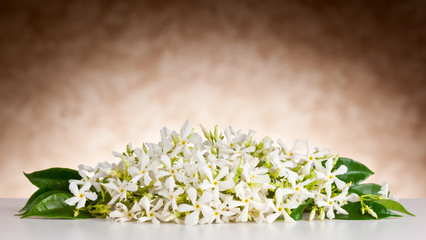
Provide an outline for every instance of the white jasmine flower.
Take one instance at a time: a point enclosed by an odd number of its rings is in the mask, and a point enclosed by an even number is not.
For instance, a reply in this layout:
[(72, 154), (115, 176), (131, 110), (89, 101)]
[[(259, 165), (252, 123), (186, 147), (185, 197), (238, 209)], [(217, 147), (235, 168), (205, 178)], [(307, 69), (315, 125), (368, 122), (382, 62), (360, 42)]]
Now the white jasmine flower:
[(168, 200), (164, 206), (164, 211), (168, 211), (169, 206), (172, 206), (173, 211), (177, 209), (177, 204), (176, 200), (184, 191), (181, 186), (178, 189), (173, 191), (173, 188), (164, 189), (158, 192), (158, 194), (164, 197)]
[(327, 218), (332, 219), (335, 217), (334, 210), (341, 214), (348, 214), (347, 211), (342, 208), (340, 202), (345, 199), (347, 192), (342, 192), (342, 193), (332, 198), (330, 195), (327, 195), (326, 199), (322, 200), (323, 199), (318, 200), (316, 203), (318, 207), (323, 207), (327, 209), (327, 214), (326, 212)]
[[(129, 174), (133, 177), (131, 181), (131, 182), (136, 183), (140, 180), (138, 179), (143, 179), (143, 182), (145, 186), (147, 186), (151, 183), (152, 179), (149, 175), (151, 169), (149, 167), (149, 156), (145, 155), (141, 155), (140, 157), (138, 156), (139, 162), (139, 166), (138, 167), (134, 166), (128, 168), (128, 170)], [(137, 154), (137, 155), (140, 155), (139, 150)]]
[(159, 219), (162, 219), (162, 215), (159, 211), (163, 205), (163, 199), (160, 198), (156, 204), (152, 208), (152, 201), (144, 195), (139, 203), (145, 211), (144, 215), (138, 218), (138, 223), (141, 223), (147, 221), (151, 221), (155, 224), (159, 224), (160, 223)]
[(191, 212), (190, 214), (185, 217), (185, 224), (188, 225), (194, 225), (199, 223), (200, 212), (201, 213), (202, 213), (205, 219), (206, 218), (208, 222), (214, 215), (213, 209), (209, 206), (211, 202), (212, 198), (212, 194), (205, 190), (201, 197), (197, 200), (197, 192), (194, 188), (190, 187), (186, 192), (192, 204), (193, 205), (183, 204), (179, 205), (178, 207), (178, 211), (181, 212)]
[(111, 180), (113, 180), (108, 183), (104, 184), (102, 184), (108, 191), (111, 194), (112, 198), (108, 204), (109, 206), (113, 203), (118, 199), (122, 200), (122, 199), (126, 200), (127, 198), (127, 193), (128, 191), (132, 192), (137, 191), (138, 187), (135, 183), (129, 182), (125, 180), (121, 181), (119, 179)]
[(183, 163), (182, 159), (178, 158), (172, 165), (171, 159), (166, 155), (162, 155), (161, 158), (161, 162), (165, 165), (165, 169), (161, 170), (160, 169), (156, 175), (157, 180), (158, 179), (167, 176), (169, 176), (181, 182), (184, 181), (184, 174), (180, 171), (183, 167)]
[(333, 172), (332, 173), (333, 165), (333, 158), (331, 158), (327, 160), (325, 165), (326, 165), (325, 169), (321, 168), (324, 170), (317, 171), (317, 174), (319, 178), (326, 179), (327, 182), (324, 185), (326, 192), (329, 196), (331, 193), (331, 187), (332, 183), (335, 183), (338, 189), (342, 190), (344, 186), (347, 184), (335, 176), (340, 175), (346, 173), (348, 169), (345, 165), (342, 165), (337, 169)]
[(230, 147), (221, 149), (220, 153), (222, 154), (226, 154), (228, 160), (231, 161), (235, 160), (236, 158), (243, 157), (243, 159), (247, 159), (248, 160), (253, 158), (249, 153), (253, 152), (256, 150), (254, 146), (244, 147), (240, 146), (239, 144), (235, 144), (231, 143), (233, 145)]
[(69, 205), (73, 206), (77, 204), (76, 208), (79, 209), (85, 206), (86, 200), (87, 199), (91, 200), (93, 201), (97, 199), (97, 194), (93, 192), (87, 191), (91, 188), (91, 183), (89, 182), (85, 182), (83, 186), (79, 189), (78, 188), (77, 184), (73, 181), (71, 181), (69, 187), (70, 192), (75, 195), (74, 196), (74, 197), (69, 198), (64, 201)]
[(302, 144), (302, 140), (297, 139), (293, 147), (289, 150), (285, 144), (283, 143), (281, 139), (278, 139), (277, 142), (281, 147), (284, 154), (286, 158), (290, 159), (294, 162), (297, 163), (299, 159), (297, 156), (299, 155), (296, 152), (297, 148), (298, 150)]
[(398, 197), (394, 195), (390, 195), (388, 184), (387, 182), (383, 182), (381, 188), (381, 190), (377, 193), (380, 194), (382, 198), (386, 199), (390, 199), (396, 201), (398, 201)]
[(198, 187), (203, 190), (210, 189), (212, 190), (212, 196), (214, 201), (219, 201), (219, 191), (224, 191), (233, 188), (235, 184), (234, 185), (234, 180), (230, 179), (223, 181), (220, 180), (229, 174), (229, 170), (226, 166), (220, 170), (216, 177), (214, 179), (212, 172), (210, 168), (206, 166), (202, 168), (204, 173), (208, 178), (209, 179), (204, 179), (203, 183)]
[(223, 202), (216, 202), (214, 203), (212, 208), (214, 213), (213, 212), (213, 216), (209, 219), (205, 218), (201, 219), (204, 221), (200, 221), (200, 224), (204, 224), (205, 223), (209, 224), (213, 222), (220, 223), (228, 223), (229, 221), (229, 217), (230, 217), (236, 214), (237, 211), (233, 211), (229, 210), (227, 206), (229, 202), (229, 199), (228, 199)]
[(310, 141), (308, 140), (306, 141), (307, 151), (307, 155), (300, 158), (303, 159), (307, 162), (305, 166), (302, 170), (303, 174), (307, 175), (310, 171), (313, 166), (317, 169), (319, 169), (322, 167), (321, 162), (322, 161), (316, 158), (320, 158), (329, 153), (329, 150), (325, 149), (320, 151), (316, 150), (314, 150)]
[(243, 178), (244, 181), (249, 182), (260, 184), (266, 184), (270, 183), (270, 178), (268, 174), (269, 170), (268, 168), (264, 167), (253, 168), (248, 165), (247, 163), (242, 166), (244, 166), (241, 174)]
[(265, 210), (266, 204), (262, 203), (258, 193), (260, 189), (258, 188), (250, 189), (245, 182), (241, 182), (234, 188), (236, 192), (236, 194), (240, 200), (241, 201), (230, 201), (229, 206), (232, 208), (237, 207), (241, 207), (243, 208), (241, 212), (237, 217), (238, 220), (242, 222), (247, 222), (248, 218), (249, 210), (255, 208), (259, 210)]
[[(82, 185), (86, 182), (89, 182), (95, 187), (96, 191), (100, 192), (100, 183), (96, 180), (105, 175), (101, 172), (96, 172), (98, 173), (94, 174), (92, 173), (96, 171), (92, 167), (81, 164), (79, 165), (78, 166), (78, 172), (81, 177), (82, 177), (82, 180), (74, 180), (74, 182), (78, 185)], [(90, 178), (88, 174), (92, 175), (94, 176), (91, 177)]]
[(290, 201), (283, 203), (283, 197), (284, 197), (282, 188), (277, 188), (275, 194), (275, 204), (271, 204), (272, 210), (273, 208), (274, 213), (266, 217), (266, 222), (271, 223), (277, 219), (278, 217), (283, 216), (286, 222), (295, 222), (286, 211), (286, 209), (293, 209), (298, 207), (299, 206), (299, 202), (295, 201), (294, 199)]
[(137, 215), (139, 215), (141, 210), (140, 206), (139, 206), (136, 202), (130, 210), (127, 207), (127, 206), (121, 203), (117, 203), (116, 206), (116, 210), (113, 211), (108, 215), (116, 221), (120, 222), (124, 222), (133, 220), (137, 219)]
[(113, 165), (107, 162), (101, 162), (97, 164), (94, 170), (97, 173), (102, 173), (101, 177), (109, 176), (111, 173), (113, 166)]
[(177, 132), (172, 132), (172, 136), (173, 136), (179, 140), (178, 145), (182, 146), (182, 152), (184, 153), (184, 157), (186, 158), (190, 158), (191, 156), (189, 149), (189, 144), (192, 144), (196, 146), (200, 145), (202, 140), (200, 136), (196, 133), (193, 133), (191, 127), (188, 122), (187, 120), (183, 125), (180, 130), (180, 134), (175, 133)]
[(295, 185), (288, 188), (284, 188), (281, 190), (283, 195), (286, 196), (292, 194), (292, 198), (294, 198), (298, 201), (301, 202), (308, 198), (314, 198), (315, 196), (315, 194), (307, 190), (304, 186), (312, 182), (313, 181), (312, 179), (308, 179), (303, 182), (298, 183)]

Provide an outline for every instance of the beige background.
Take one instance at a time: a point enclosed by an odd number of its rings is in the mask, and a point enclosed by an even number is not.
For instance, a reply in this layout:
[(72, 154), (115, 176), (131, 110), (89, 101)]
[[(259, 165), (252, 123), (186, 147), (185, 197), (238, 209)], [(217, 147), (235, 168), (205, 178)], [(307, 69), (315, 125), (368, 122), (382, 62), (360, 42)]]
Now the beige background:
[(116, 1), (46, 1), (39, 3), (16, 1), (2, 2), (0, 9), (0, 197), (28, 197), (35, 189), (23, 176), (22, 171), (29, 172), (56, 166), (76, 168), (79, 163), (94, 165), (100, 161), (115, 161), (110, 152), (122, 150), (129, 141), (139, 145), (142, 141), (159, 141), (159, 129), (164, 125), (177, 130), (186, 119), (196, 128), (200, 123), (212, 128), (217, 122), (222, 129), (229, 125), (239, 128), (257, 130), (257, 136), (281, 137), (291, 143), (297, 138), (311, 139), (316, 146), (331, 148), (332, 152), (361, 161), (377, 173), (368, 180), (380, 183), (388, 180), (392, 192), (403, 198), (426, 197), (426, 130), (424, 120), (426, 116), (426, 57), (425, 4), (413, 1), (394, 1), (390, 3), (363, 1), (327, 4), (316, 4), (305, 1), (248, 1), (243, 4), (213, 1), (172, 1), (162, 4)]

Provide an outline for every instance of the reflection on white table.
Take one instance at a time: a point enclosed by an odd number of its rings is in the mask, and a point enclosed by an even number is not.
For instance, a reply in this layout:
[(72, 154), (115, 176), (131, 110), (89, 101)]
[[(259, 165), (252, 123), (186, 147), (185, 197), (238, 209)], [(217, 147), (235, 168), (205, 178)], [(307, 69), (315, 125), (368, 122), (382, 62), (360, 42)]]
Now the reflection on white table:
[(26, 199), (0, 199), (0, 217), (1, 239), (43, 239), (47, 240), (56, 239), (64, 240), (69, 239), (77, 240), (88, 239), (107, 239), (126, 240), (133, 239), (150, 240), (165, 239), (169, 240), (176, 239), (185, 239), (190, 240), (195, 239), (206, 240), (210, 239), (221, 240), (230, 239), (239, 240), (262, 239), (325, 239), (329, 240), (336, 239), (352, 239), (356, 240), (375, 239), (426, 239), (426, 199), (401, 199), (402, 204), (410, 211), (414, 213), (416, 217), (406, 216), (399, 218), (392, 218), (376, 221), (359, 221), (337, 220), (314, 221), (302, 220), (295, 223), (285, 223), (281, 221), (277, 221), (272, 224), (243, 223), (229, 224), (218, 224), (195, 226), (187, 226), (168, 223), (157, 225), (148, 223), (138, 224), (133, 222), (121, 223), (109, 221), (102, 219), (72, 220), (33, 218), (21, 219), (14, 215), (25, 203)]

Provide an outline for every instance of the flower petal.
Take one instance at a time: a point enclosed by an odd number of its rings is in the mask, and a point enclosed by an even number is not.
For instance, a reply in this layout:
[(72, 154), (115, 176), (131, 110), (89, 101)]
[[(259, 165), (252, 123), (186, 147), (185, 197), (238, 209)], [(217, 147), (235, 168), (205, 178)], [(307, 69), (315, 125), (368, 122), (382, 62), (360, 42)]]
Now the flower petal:
[(96, 200), (98, 196), (97, 195), (96, 193), (92, 192), (86, 192), (82, 194), (88, 198), (88, 199), (92, 201)]
[(76, 207), (76, 209), (79, 209), (85, 206), (86, 201), (86, 197), (84, 196), (83, 196), (78, 203)]
[(171, 161), (170, 157), (166, 155), (162, 155), (161, 157), (161, 161), (165, 164), (167, 169), (171, 169)]
[(241, 212), (239, 216), (239, 220), (242, 222), (247, 222), (248, 218), (248, 206), (244, 207), (244, 208), (242, 212)]
[(123, 188), (129, 191), (133, 192), (138, 190), (138, 187), (135, 183), (132, 182), (128, 183), (129, 184), (125, 187)]
[(117, 210), (113, 211), (112, 211), (109, 216), (112, 218), (118, 218), (123, 217), (126, 215), (122, 212)]
[(199, 202), (202, 204), (206, 203), (212, 200), (212, 193), (207, 191), (204, 191), (204, 192), (201, 197), (200, 196)]
[(196, 208), (193, 206), (186, 204), (180, 204), (177, 209), (180, 212), (185, 212), (194, 211)]
[(172, 176), (171, 176), (167, 178), (164, 184), (164, 187), (167, 189), (174, 189), (175, 185), (176, 186), (174, 177)]
[(152, 209), (152, 211), (156, 211), (162, 207), (163, 205), (163, 200), (164, 199), (160, 198), (157, 203)]
[(184, 194), (184, 191), (182, 187), (180, 187), (176, 190), (175, 190), (173, 194), (177, 197), (178, 196), (182, 194), (183, 192)]
[(181, 128), (180, 132), (180, 136), (182, 139), (186, 139), (191, 133), (192, 132), (188, 120), (186, 121), (185, 122)]
[(336, 177), (334, 177), (334, 181), (336, 185), (338, 188), (339, 189), (341, 189), (345, 187), (346, 183)]
[(191, 201), (191, 203), (195, 204), (197, 197), (197, 191), (194, 189), (196, 188), (190, 187), (186, 192)]
[(330, 219), (333, 219), (335, 216), (334, 211), (332, 207), (331, 206), (327, 212), (326, 216)]
[(333, 160), (334, 162), (333, 158), (329, 158), (326, 162), (325, 164), (326, 166), (326, 171), (327, 171), (326, 173), (327, 175), (330, 174), (333, 166)]
[(147, 211), (149, 211), (150, 207), (150, 201), (148, 197), (144, 196), (140, 201), (140, 205)]
[(287, 222), (295, 222), (295, 220), (285, 211), (282, 212), (282, 213), (284, 217), (286, 223)]
[(69, 189), (71, 193), (78, 197), (80, 193), (80, 190), (79, 192), (78, 187), (76, 183), (72, 181), (69, 186)]
[(72, 197), (67, 199), (64, 201), (64, 202), (69, 205), (72, 206), (73, 206), (81, 199), (77, 197)]
[(197, 210), (186, 216), (185, 220), (185, 224), (188, 225), (194, 225), (198, 224), (199, 220), (199, 216), (200, 212), (201, 211)]
[(224, 166), (220, 171), (218, 175), (217, 175), (215, 179), (218, 180), (220, 180), (224, 177), (229, 174), (229, 168), (226, 166)]
[(275, 221), (281, 214), (282, 213), (274, 213), (266, 217), (267, 224), (268, 222), (269, 224)]
[(338, 175), (345, 174), (348, 170), (347, 166), (343, 165), (341, 165), (338, 169), (333, 172), (333, 175)]
[[(134, 167), (129, 167), (127, 170), (132, 177), (134, 177), (140, 174), (141, 172), (138, 168)], [(136, 182), (135, 180), (134, 182)], [(133, 179), (132, 180), (133, 182)]]
[(235, 184), (234, 180), (230, 178), (231, 179), (228, 179), (224, 181), (220, 181), (218, 182), (219, 184), (219, 189), (220, 191), (224, 191), (230, 189), (232, 189), (235, 185)]
[(214, 212), (212, 208), (204, 205), (205, 206), (201, 206), (201, 211), (203, 215), (207, 222), (212, 222), (214, 219)]
[(275, 199), (277, 204), (281, 204), (283, 199), (283, 188), (278, 188), (275, 192)]
[(137, 221), (138, 223), (142, 223), (146, 221), (151, 220), (151, 217), (140, 217)]

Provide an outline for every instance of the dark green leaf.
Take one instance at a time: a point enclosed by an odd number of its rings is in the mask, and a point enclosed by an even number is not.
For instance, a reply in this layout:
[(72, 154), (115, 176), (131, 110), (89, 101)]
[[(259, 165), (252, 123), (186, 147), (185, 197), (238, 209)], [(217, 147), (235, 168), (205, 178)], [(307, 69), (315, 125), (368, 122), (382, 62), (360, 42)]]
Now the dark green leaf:
[(45, 170), (33, 172), (28, 174), (24, 173), (26, 177), (30, 180), (31, 183), (40, 188), (61, 189), (66, 191), (69, 187), (69, 179), (81, 179), (81, 177), (76, 170), (65, 168), (51, 168)]
[(336, 163), (334, 167), (334, 169), (338, 169), (341, 165), (345, 165), (348, 169), (346, 173), (341, 175), (337, 175), (338, 178), (343, 181), (347, 183), (352, 182), (354, 185), (359, 183), (363, 181), (369, 177), (371, 175), (375, 173), (373, 172), (364, 165), (358, 162), (348, 158), (339, 158)]
[(312, 201), (312, 199), (310, 199), (304, 204), (299, 205), (297, 208), (296, 208), (292, 210), (290, 216), (295, 220), (301, 220), (303, 216), (303, 213), (305, 209)]
[(70, 206), (64, 202), (68, 198), (73, 196), (71, 193), (67, 192), (50, 191), (39, 196), (41, 199), (42, 195), (44, 198), (39, 201), (27, 212), (21, 217), (24, 218), (33, 216), (46, 217), (57, 218), (78, 219), (89, 218), (92, 216), (88, 213), (82, 212), (76, 217), (74, 217), (74, 212), (75, 206)]
[(377, 184), (371, 183), (365, 183), (367, 184), (352, 185), (349, 189), (348, 193), (354, 193), (360, 196), (365, 195), (381, 195), (378, 193), (381, 189), (381, 186)]
[(33, 206), (35, 205), (33, 205), (36, 199), (41, 195), (52, 190), (49, 188), (42, 188), (40, 189), (39, 189), (33, 194), (32, 195), (28, 200), (25, 205), (19, 212), (25, 212), (32, 208), (31, 205)]
[(408, 215), (415, 216), (415, 215), (409, 212), (398, 202), (394, 201), (390, 199), (382, 199), (378, 200), (375, 200), (374, 202), (379, 204), (391, 210), (392, 210), (407, 214)]
[[(363, 215), (361, 211), (361, 206), (360, 202), (352, 202), (347, 204), (342, 207), (344, 209), (348, 212), (348, 215), (340, 214), (336, 214), (335, 217), (336, 219), (353, 220), (374, 220), (376, 219), (366, 212)], [(366, 202), (366, 204), (370, 206), (378, 216), (378, 219), (381, 219), (391, 217), (401, 217), (401, 215), (395, 214), (385, 207), (377, 203), (371, 202)]]

